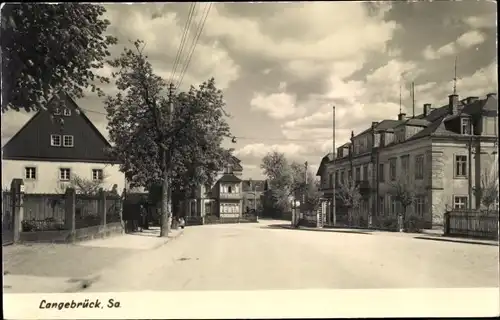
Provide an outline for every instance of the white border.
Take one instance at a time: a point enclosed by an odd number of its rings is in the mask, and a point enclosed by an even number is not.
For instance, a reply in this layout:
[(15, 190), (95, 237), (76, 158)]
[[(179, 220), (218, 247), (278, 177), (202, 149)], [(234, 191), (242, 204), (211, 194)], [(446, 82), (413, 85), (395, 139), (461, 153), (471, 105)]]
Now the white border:
[[(194, 291), (105, 293), (43, 294), (4, 294), (4, 318), (11, 319), (138, 319), (144, 318), (155, 319), (264, 318), (312, 318), (419, 317), (491, 317), (500, 315), (500, 297), (499, 288), (474, 288), (458, 289), (410, 289), (334, 290), (277, 290), (255, 291)], [(85, 301), (86, 298), (92, 301), (99, 299), (102, 303), (102, 309), (39, 309), (41, 300), (57, 302)], [(120, 308), (106, 308), (109, 298), (120, 302)]]

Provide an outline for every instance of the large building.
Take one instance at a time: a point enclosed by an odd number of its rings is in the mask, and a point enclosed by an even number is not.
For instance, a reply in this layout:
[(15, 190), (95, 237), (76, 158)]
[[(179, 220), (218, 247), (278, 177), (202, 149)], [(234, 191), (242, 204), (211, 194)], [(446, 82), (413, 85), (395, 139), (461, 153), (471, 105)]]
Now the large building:
[[(358, 185), (361, 199), (357, 213), (366, 223), (379, 217), (394, 216), (402, 212), (402, 205), (395, 194), (399, 185), (410, 189), (415, 198), (413, 204), (407, 208), (407, 213), (421, 217), (429, 228), (433, 224), (441, 224), (444, 211), (453, 208), (479, 208), (481, 203), (479, 190), (484, 176), (494, 175), (498, 178), (497, 168), (498, 158), (498, 123), (497, 98), (495, 93), (490, 93), (485, 98), (471, 97), (460, 100), (457, 94), (450, 95), (448, 104), (434, 109), (430, 104), (423, 105), (423, 113), (414, 117), (407, 117), (404, 113), (399, 114), (397, 120), (385, 120), (374, 122), (364, 131), (356, 135), (352, 133), (350, 141), (337, 149), (335, 159), (331, 154), (324, 157), (317, 174), (321, 177), (321, 183), (324, 197), (330, 200), (328, 221), (332, 221), (331, 203), (333, 184), (338, 187), (349, 178)], [(342, 220), (345, 215), (341, 202), (337, 196), (336, 207), (337, 217)]]
[(84, 180), (99, 181), (102, 187), (110, 190), (114, 187), (121, 193), (126, 183), (125, 175), (119, 171), (119, 166), (116, 160), (111, 158), (106, 151), (110, 144), (94, 125), (71, 97), (64, 93), (59, 93), (49, 103), (46, 111), (38, 111), (5, 145), (2, 150), (2, 186), (3, 190), (9, 189), (12, 179), (17, 178), (23, 179), (26, 193), (50, 194), (63, 192), (73, 179), (77, 177)]

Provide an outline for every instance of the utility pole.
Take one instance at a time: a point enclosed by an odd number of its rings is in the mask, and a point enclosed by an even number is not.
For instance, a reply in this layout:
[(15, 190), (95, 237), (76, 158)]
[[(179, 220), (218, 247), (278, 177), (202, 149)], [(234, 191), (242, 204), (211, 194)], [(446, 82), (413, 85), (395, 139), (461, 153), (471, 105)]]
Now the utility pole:
[[(162, 197), (161, 220), (161, 227), (160, 236), (163, 237), (167, 236), (170, 231), (172, 212), (172, 191), (171, 184), (172, 158), (171, 149), (167, 150), (163, 149), (162, 156), (162, 163), (164, 170), (164, 175), (162, 185)], [(173, 83), (170, 83), (168, 97), (169, 100), (167, 116), (167, 122), (170, 127), (173, 122), (173, 112), (174, 108), (173, 103), (173, 99), (174, 87)]]
[(304, 164), (305, 171), (304, 172), (304, 182), (303, 197), (302, 197), (304, 212), (306, 208), (306, 202), (307, 184), (307, 176), (308, 164), (307, 160)]
[(336, 145), (335, 147), (336, 141), (336, 133), (335, 135), (336, 127), (336, 121), (335, 106), (333, 106), (332, 109), (332, 139), (332, 158), (333, 158), (332, 162), (332, 166), (334, 177), (334, 179), (332, 189), (332, 222), (333, 226), (336, 226), (336, 187), (337, 179), (338, 179), (335, 166), (336, 156)]

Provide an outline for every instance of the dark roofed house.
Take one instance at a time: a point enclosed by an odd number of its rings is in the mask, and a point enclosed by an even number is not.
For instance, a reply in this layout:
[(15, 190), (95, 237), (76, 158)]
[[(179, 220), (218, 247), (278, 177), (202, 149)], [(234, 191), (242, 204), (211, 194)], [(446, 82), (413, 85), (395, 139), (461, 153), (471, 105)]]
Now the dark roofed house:
[(254, 210), (258, 212), (262, 210), (262, 202), (263, 204), (262, 198), (267, 187), (267, 180), (255, 180), (252, 179), (248, 180), (244, 180), (242, 184), (243, 188), (244, 197), (243, 202), (244, 212), (251, 211), (249, 210)]
[[(442, 217), (446, 208), (479, 208), (481, 204), (479, 194), (471, 191), (481, 187), (482, 176), (495, 171), (494, 175), (499, 176), (495, 165), (498, 161), (498, 103), (496, 94), (492, 93), (482, 97), (470, 97), (460, 100), (458, 95), (453, 94), (448, 97), (448, 104), (434, 109), (431, 104), (424, 104), (422, 114), (410, 118), (401, 112), (396, 119), (387, 119), (372, 123), (371, 127), (356, 135), (352, 134), (350, 141), (337, 149), (337, 156), (333, 162), (324, 156), (317, 174), (321, 176), (322, 185), (329, 185), (331, 177), (323, 172), (334, 173), (336, 177), (335, 181), (339, 184), (351, 179), (357, 183), (362, 197), (359, 212), (353, 219), (361, 226), (375, 225), (381, 217), (393, 217), (399, 213), (400, 206), (392, 193), (391, 185), (405, 178), (417, 194), (413, 205), (408, 208), (407, 214), (419, 217), (427, 227), (437, 224), (442, 224)], [(336, 223), (347, 223), (347, 215), (342, 212), (342, 203), (337, 199)], [(330, 210), (327, 221), (333, 223), (333, 216)], [(472, 170), (468, 173), (469, 163)], [(471, 178), (471, 184), (466, 183)]]
[(88, 180), (102, 180), (103, 188), (111, 190), (115, 184), (117, 189), (121, 192), (125, 186), (125, 175), (120, 172), (118, 163), (106, 151), (110, 146), (109, 142), (100, 132), (71, 97), (63, 92), (53, 96), (46, 109), (38, 112), (5, 144), (2, 150), (3, 155), (2, 168), (2, 188), (8, 188), (13, 178), (23, 178), (26, 193), (59, 193), (69, 181), (76, 176)]

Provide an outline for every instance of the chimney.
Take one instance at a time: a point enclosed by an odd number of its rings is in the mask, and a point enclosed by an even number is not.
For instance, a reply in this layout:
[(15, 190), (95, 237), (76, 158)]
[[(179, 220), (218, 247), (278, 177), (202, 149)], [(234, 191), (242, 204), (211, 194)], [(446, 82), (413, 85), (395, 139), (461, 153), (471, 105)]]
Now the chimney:
[(400, 120), (400, 121), (405, 119), (406, 114), (405, 113), (402, 113), (398, 114), (398, 120)]
[(372, 122), (371, 128), (373, 129), (377, 126), (378, 122), (374, 121), (375, 122)]
[(457, 114), (458, 112), (458, 108), (459, 96), (456, 94), (451, 94), (453, 95), (449, 95), (449, 101), (448, 110), (450, 115)]
[(424, 103), (423, 109), (423, 113), (424, 117), (428, 116), (432, 109), (431, 105), (430, 103), (426, 103), (425, 105)]
[(494, 93), (488, 93), (487, 96), (487, 98), (496, 98), (496, 95), (498, 94)]
[(480, 97), (470, 96), (472, 97), (467, 97), (466, 100), (466, 104), (470, 104), (478, 100), (479, 98)]

